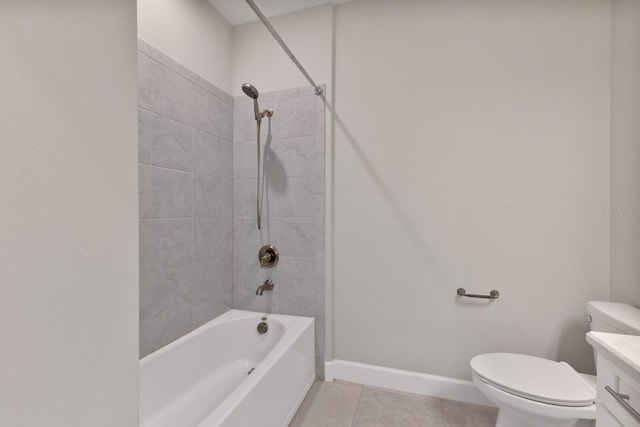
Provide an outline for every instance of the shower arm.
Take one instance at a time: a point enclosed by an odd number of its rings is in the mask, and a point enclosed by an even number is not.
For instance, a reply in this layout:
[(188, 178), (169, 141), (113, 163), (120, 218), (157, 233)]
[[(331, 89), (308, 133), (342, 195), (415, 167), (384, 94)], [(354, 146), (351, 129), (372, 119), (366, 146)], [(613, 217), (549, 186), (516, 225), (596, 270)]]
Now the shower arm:
[(272, 35), (292, 61), (304, 76), (315, 89), (315, 94), (319, 96), (323, 94), (323, 88), (315, 83), (315, 82), (294, 55), (265, 16), (256, 5), (253, 0), (245, 0), (254, 12), (267, 28)]

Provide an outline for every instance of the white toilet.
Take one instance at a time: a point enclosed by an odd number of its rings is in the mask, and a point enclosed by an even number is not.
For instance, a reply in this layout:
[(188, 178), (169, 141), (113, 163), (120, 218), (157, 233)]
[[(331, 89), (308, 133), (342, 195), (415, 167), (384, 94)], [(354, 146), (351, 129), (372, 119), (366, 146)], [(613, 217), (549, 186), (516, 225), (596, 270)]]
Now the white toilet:
[[(473, 381), (482, 393), (499, 408), (499, 412), (496, 427), (585, 427), (595, 425), (596, 409), (596, 381), (595, 376), (577, 373), (569, 364), (532, 356), (508, 353), (490, 353), (476, 356), (470, 362), (473, 373)], [(587, 309), (591, 330), (623, 334), (640, 335), (640, 310), (627, 304), (593, 301), (588, 303)]]

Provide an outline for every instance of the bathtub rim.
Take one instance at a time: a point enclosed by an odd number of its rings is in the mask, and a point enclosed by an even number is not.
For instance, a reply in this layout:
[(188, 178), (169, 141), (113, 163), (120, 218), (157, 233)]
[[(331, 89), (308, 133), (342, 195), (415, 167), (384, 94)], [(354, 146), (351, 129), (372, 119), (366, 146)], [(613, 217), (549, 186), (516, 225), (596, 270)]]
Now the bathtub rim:
[(163, 354), (184, 343), (206, 330), (223, 323), (227, 323), (231, 321), (250, 318), (257, 316), (271, 318), (280, 321), (285, 327), (285, 336), (289, 328), (290, 324), (297, 319), (307, 319), (316, 320), (312, 317), (298, 316), (266, 313), (234, 309), (230, 309), (224, 313), (205, 323), (173, 341), (157, 349), (139, 360), (139, 368), (159, 357)]

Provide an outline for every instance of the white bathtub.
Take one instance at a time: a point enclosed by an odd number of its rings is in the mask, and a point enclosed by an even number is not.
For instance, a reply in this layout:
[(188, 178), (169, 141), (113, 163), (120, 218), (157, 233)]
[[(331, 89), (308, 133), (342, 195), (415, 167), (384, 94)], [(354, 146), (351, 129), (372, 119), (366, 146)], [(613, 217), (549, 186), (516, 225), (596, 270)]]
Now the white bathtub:
[(314, 318), (279, 315), (267, 315), (268, 332), (262, 336), (256, 329), (264, 314), (237, 310), (232, 310), (140, 360), (140, 427), (204, 427), (223, 426), (234, 427), (257, 426), (287, 426), (315, 378), (314, 335)]

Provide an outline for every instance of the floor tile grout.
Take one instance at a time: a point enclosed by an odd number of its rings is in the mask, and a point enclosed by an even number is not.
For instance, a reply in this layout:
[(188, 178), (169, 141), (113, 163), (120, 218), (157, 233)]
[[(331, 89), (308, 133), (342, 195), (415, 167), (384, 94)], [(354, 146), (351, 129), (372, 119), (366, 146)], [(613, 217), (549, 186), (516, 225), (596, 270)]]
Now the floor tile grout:
[(362, 396), (362, 394), (364, 387), (363, 385), (360, 385), (360, 392), (358, 396), (358, 399), (351, 423), (351, 427), (353, 427), (355, 420), (356, 419)]
[[(339, 424), (344, 427), (355, 427), (358, 419), (365, 423), (377, 420), (376, 425), (401, 426), (425, 425), (425, 421), (429, 419), (428, 425), (435, 425), (443, 427), (494, 427), (498, 409), (441, 398), (341, 381), (333, 382), (339, 385), (337, 389), (329, 384), (318, 380), (318, 392), (316, 396), (321, 400), (315, 400), (302, 408), (296, 426), (302, 427), (307, 426), (325, 425), (328, 420), (332, 419), (332, 406), (325, 407), (327, 400), (331, 400), (330, 396), (336, 396), (336, 392), (345, 388), (351, 388), (353, 393), (350, 404), (353, 412), (348, 418), (342, 418)], [(421, 415), (427, 417), (421, 420), (419, 415), (417, 419), (413, 410), (407, 413), (407, 404), (420, 412), (421, 404), (415, 405), (421, 401), (431, 408)], [(393, 402), (391, 406), (381, 406), (377, 403), (372, 407), (372, 398), (377, 402), (379, 397), (385, 400), (389, 398)], [(324, 407), (319, 419), (317, 411), (313, 412), (313, 407)], [(366, 389), (370, 390), (374, 396), (365, 395)], [(314, 413), (313, 417), (309, 418), (309, 413)], [(408, 413), (411, 419), (405, 419)]]

